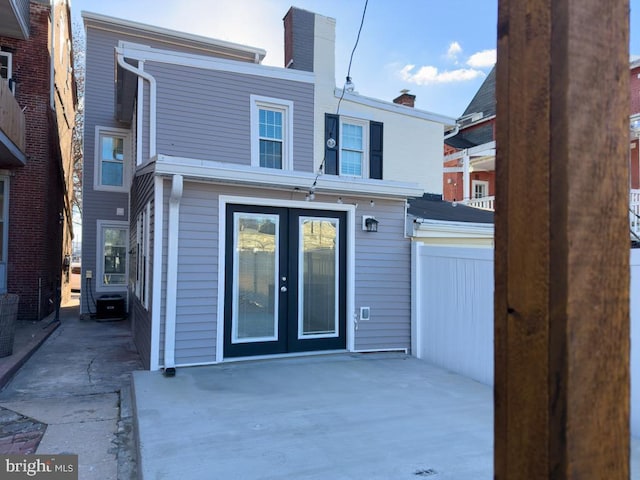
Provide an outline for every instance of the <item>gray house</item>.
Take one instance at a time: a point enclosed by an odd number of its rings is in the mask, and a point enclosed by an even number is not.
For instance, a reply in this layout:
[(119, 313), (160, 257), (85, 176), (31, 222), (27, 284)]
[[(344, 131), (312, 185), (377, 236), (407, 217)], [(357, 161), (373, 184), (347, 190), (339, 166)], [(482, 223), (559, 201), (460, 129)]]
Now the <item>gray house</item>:
[(410, 349), (410, 240), (405, 234), (406, 200), (427, 190), (442, 193), (441, 155), (443, 131), (454, 119), (336, 89), (334, 66), (335, 20), (292, 7), (285, 18), (285, 69), (261, 65), (263, 50), (84, 12), (87, 37), (86, 70), (82, 312), (99, 314), (100, 305), (123, 298), (132, 323), (135, 341), (147, 368), (154, 370), (215, 363), (237, 358), (310, 352), (404, 350)]

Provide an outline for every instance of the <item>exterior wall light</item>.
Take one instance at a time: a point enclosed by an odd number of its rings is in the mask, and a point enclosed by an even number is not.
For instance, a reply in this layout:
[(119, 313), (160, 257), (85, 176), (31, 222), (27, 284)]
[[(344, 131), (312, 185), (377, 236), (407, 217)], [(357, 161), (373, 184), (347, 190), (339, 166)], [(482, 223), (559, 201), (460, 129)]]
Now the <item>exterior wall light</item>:
[(378, 230), (378, 226), (379, 222), (372, 216), (363, 216), (362, 219), (362, 227), (364, 231), (371, 232), (377, 232)]

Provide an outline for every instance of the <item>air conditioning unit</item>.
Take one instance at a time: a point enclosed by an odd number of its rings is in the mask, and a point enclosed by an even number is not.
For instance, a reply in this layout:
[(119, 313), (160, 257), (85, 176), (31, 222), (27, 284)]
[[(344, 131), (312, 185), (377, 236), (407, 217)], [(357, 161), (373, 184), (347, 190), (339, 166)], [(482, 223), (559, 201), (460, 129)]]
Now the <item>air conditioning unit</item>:
[(123, 295), (101, 295), (96, 302), (96, 319), (125, 319), (125, 303)]

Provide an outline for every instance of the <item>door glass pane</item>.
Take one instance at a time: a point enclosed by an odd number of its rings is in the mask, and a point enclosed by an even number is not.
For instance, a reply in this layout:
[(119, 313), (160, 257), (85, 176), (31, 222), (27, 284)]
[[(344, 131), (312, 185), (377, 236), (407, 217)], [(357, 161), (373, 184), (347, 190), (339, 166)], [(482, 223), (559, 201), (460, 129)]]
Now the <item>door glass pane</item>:
[(328, 218), (300, 217), (299, 285), (299, 338), (333, 337), (338, 335), (338, 246), (337, 242), (339, 223), (338, 219)]
[(127, 243), (127, 229), (104, 227), (103, 232), (103, 285), (126, 285), (126, 265)]
[(278, 243), (279, 219), (278, 215), (235, 212), (234, 216), (234, 277), (233, 296), (232, 343), (277, 340), (278, 286)]

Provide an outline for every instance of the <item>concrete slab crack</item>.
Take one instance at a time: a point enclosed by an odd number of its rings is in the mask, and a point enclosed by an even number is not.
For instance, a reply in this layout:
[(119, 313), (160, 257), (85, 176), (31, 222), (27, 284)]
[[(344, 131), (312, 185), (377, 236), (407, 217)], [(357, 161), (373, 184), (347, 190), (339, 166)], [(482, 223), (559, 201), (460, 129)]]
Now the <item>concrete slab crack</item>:
[(96, 361), (97, 357), (98, 356), (94, 356), (90, 361), (87, 367), (87, 372), (88, 378), (90, 385), (93, 385), (94, 384), (91, 373), (91, 369), (94, 362)]

